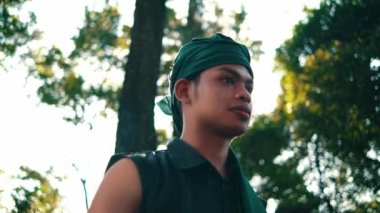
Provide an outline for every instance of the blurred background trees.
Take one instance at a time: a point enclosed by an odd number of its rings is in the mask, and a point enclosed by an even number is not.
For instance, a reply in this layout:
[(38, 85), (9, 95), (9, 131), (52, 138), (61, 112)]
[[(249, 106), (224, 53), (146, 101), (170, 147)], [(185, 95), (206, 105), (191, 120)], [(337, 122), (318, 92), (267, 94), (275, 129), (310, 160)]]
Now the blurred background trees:
[[(42, 173), (25, 166), (21, 166), (19, 169), (19, 174), (12, 176), (11, 180), (16, 183), (10, 194), (11, 199), (14, 204), (13, 207), (10, 207), (4, 203), (6, 193), (4, 189), (0, 188), (0, 211), (3, 212), (21, 213), (44, 212), (55, 212), (58, 210), (62, 210), (62, 207), (60, 207), (59, 203), (62, 198), (58, 190), (55, 186), (59, 182), (64, 178), (54, 175), (52, 168)], [(1, 170), (0, 176), (3, 175)], [(4, 195), (1, 193), (4, 192)]]
[(241, 154), (245, 169), (248, 173), (260, 176), (263, 180), (259, 188), (263, 197), (274, 197), (279, 199), (279, 211), (292, 212), (298, 211), (308, 206), (312, 209), (327, 212), (378, 212), (380, 201), (380, 125), (380, 22), (380, 1), (336, 1), (328, 0), (321, 3), (320, 8), (306, 11), (309, 17), (295, 26), (293, 37), (277, 49), (277, 69), (283, 73), (282, 82), (283, 94), (279, 96), (276, 110), (270, 115), (256, 118), (252, 129), (235, 144)]
[(36, 17), (34, 13), (30, 12), (24, 20), (20, 19), (19, 11), (22, 6), (27, 0), (0, 0), (1, 8), (0, 14), (1, 16), (0, 29), (1, 27), (0, 36), (0, 53), (1, 51), (0, 60), (0, 67), (4, 68), (3, 67), (3, 61), (5, 57), (14, 56), (18, 47), (22, 46), (26, 44), (30, 41), (39, 37), (39, 32), (35, 30), (31, 30), (31, 28), (36, 22)]
[[(107, 0), (102, 10), (89, 10), (86, 6), (84, 24), (72, 39), (75, 45), (74, 49), (68, 54), (56, 47), (42, 47), (30, 49), (22, 54), (29, 71), (29, 76), (40, 81), (37, 93), (42, 103), (58, 107), (66, 107), (69, 111), (68, 115), (63, 118), (73, 124), (86, 123), (91, 127), (92, 120), (98, 116), (106, 116), (110, 113), (117, 111), (119, 118), (115, 151), (120, 152), (127, 152), (154, 149), (157, 145), (157, 141), (153, 121), (153, 109), (156, 95), (167, 94), (168, 76), (175, 55), (181, 45), (194, 37), (206, 36), (222, 30), (233, 33), (237, 36), (246, 14), (243, 8), (238, 12), (234, 12), (228, 22), (219, 22), (218, 18), (227, 17), (231, 14), (223, 14), (223, 9), (219, 7), (216, 1), (211, 1), (206, 5), (214, 10), (206, 12), (215, 16), (215, 21), (203, 21), (202, 17), (205, 12), (204, 2), (197, 0), (189, 0), (188, 17), (178, 18), (173, 8), (165, 6), (164, 1), (136, 1), (133, 27), (121, 24), (120, 19), (121, 15), (116, 6), (109, 4)], [(256, 57), (259, 53), (260, 42), (245, 38), (240, 38), (248, 43)], [(28, 25), (24, 22), (26, 35)], [(155, 17), (145, 15), (155, 13)], [(124, 83), (119, 81), (124, 78)]]
[[(360, 0), (350, 1), (324, 0), (318, 9), (306, 9), (307, 18), (295, 26), (293, 36), (278, 48), (276, 58), (277, 70), (283, 74), (281, 85), (284, 93), (278, 97), (278, 104), (273, 113), (256, 117), (249, 131), (233, 143), (247, 176), (251, 177), (260, 196), (266, 199), (275, 199), (278, 203), (278, 212), (376, 212), (380, 210), (380, 186), (378, 182), (380, 173), (380, 33), (380, 2), (376, 0)], [(68, 53), (56, 47), (29, 45), (43, 35), (33, 25), (36, 21), (35, 14), (22, 15), (21, 9), (26, 0), (13, 1), (1, 0), (0, 67), (7, 71), (7, 61), (16, 58), (28, 68), (27, 78), (39, 81), (36, 93), (42, 103), (68, 109), (64, 119), (74, 124), (87, 123), (90, 129), (93, 119), (118, 112), (119, 120), (115, 151), (137, 151), (155, 148), (166, 136), (165, 131), (153, 129), (153, 109), (156, 95), (167, 94), (168, 78), (173, 58), (181, 45), (194, 37), (205, 36), (221, 31), (248, 45), (255, 60), (260, 54), (260, 42), (252, 38), (243, 37), (245, 18), (251, 8), (243, 8), (230, 14), (220, 7), (217, 1), (207, 0), (189, 0), (187, 16), (179, 16), (172, 7), (173, 1), (136, 1), (133, 27), (120, 23), (121, 15), (117, 6), (106, 1), (102, 10), (85, 9), (84, 23), (73, 38), (74, 48)], [(19, 189), (14, 192), (15, 203), (25, 204), (18, 194), (27, 192)], [(156, 14), (147, 17), (145, 13)]]
[(18, 175), (14, 178), (23, 181), (19, 186), (15, 188), (12, 194), (12, 198), (15, 203), (15, 208), (10, 212), (15, 213), (26, 212), (30, 213), (35, 212), (53, 212), (59, 209), (59, 202), (61, 198), (58, 191), (52, 184), (53, 178), (57, 181), (61, 181), (63, 179), (61, 177), (57, 177), (52, 174), (53, 170), (51, 169), (42, 174), (37, 171), (31, 169), (27, 167), (20, 167), (21, 174)]

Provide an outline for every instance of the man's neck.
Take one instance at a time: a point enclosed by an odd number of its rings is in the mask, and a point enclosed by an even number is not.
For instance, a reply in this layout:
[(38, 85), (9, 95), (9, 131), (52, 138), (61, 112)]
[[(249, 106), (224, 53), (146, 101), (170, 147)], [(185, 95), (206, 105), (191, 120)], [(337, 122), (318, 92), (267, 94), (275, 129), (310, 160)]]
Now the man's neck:
[(200, 154), (205, 158), (212, 164), (222, 177), (224, 177), (226, 173), (225, 163), (228, 155), (228, 151), (230, 139), (225, 138), (215, 135), (210, 134), (206, 135), (198, 134), (187, 134), (185, 131), (180, 138), (183, 140), (196, 150)]

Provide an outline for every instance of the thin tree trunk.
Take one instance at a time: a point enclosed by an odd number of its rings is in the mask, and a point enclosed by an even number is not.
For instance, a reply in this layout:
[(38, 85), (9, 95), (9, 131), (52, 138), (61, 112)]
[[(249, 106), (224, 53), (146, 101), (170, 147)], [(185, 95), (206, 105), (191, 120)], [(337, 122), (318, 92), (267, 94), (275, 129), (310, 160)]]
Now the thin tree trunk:
[(203, 1), (201, 0), (189, 0), (189, 6), (187, 20), (187, 24), (183, 30), (181, 35), (182, 37), (182, 43), (186, 43), (190, 41), (192, 38), (197, 37), (201, 37), (205, 35), (205, 31), (202, 27), (203, 20), (202, 19), (204, 5), (203, 7)]
[(156, 83), (159, 74), (160, 58), (162, 51), (162, 45), (163, 31), (166, 19), (166, 9), (164, 0), (136, 0), (136, 7), (134, 15), (134, 23), (131, 35), (131, 46), (128, 61), (125, 67), (125, 77), (120, 97), (120, 107), (118, 113), (119, 122), (118, 122), (115, 152), (132, 152), (155, 149), (157, 142), (154, 125), (154, 102), (157, 88)]

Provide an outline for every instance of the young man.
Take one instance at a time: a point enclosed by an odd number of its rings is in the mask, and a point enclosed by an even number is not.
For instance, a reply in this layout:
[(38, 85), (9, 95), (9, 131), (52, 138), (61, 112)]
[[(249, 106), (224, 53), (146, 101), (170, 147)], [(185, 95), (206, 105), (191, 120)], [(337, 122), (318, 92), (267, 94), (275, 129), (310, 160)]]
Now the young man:
[(253, 190), (244, 176), (237, 160), (229, 145), (233, 138), (242, 134), (247, 130), (251, 114), (251, 94), (253, 86), (253, 75), (250, 65), (250, 56), (246, 47), (221, 34), (216, 34), (208, 38), (196, 38), (181, 48), (175, 60), (171, 76), (170, 89), (172, 96), (160, 102), (160, 107), (168, 114), (172, 114), (174, 123), (175, 135), (174, 139), (168, 143), (167, 150), (128, 155), (118, 154), (112, 157), (109, 164), (104, 178), (93, 201), (90, 209), (92, 213), (112, 212), (135, 213), (139, 212), (144, 213), (157, 212), (172, 213), (238, 213), (265, 212), (264, 206)]

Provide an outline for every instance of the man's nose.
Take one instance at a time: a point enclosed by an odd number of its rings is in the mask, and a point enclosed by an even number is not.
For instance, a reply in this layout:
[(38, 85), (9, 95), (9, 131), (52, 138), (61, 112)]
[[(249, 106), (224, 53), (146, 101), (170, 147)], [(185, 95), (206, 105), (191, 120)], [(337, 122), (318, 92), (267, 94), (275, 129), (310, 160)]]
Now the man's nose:
[(251, 94), (245, 86), (246, 85), (241, 85), (243, 86), (240, 86), (237, 92), (237, 98), (241, 100), (249, 103), (250, 101), (251, 103)]

